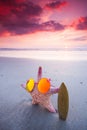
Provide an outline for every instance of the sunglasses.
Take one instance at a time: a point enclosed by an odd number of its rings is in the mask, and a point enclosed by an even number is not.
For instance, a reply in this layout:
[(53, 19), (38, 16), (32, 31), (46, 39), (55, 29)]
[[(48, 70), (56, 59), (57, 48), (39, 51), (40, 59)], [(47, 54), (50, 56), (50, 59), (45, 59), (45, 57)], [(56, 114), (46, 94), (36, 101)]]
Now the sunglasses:
[[(41, 78), (37, 85), (38, 89), (38, 91), (44, 94), (48, 92), (49, 90), (51, 85), (50, 84), (50, 83), (49, 79), (45, 78)], [(35, 86), (35, 84), (34, 79), (31, 79), (27, 81), (26, 85), (26, 89), (28, 92), (32, 92)]]

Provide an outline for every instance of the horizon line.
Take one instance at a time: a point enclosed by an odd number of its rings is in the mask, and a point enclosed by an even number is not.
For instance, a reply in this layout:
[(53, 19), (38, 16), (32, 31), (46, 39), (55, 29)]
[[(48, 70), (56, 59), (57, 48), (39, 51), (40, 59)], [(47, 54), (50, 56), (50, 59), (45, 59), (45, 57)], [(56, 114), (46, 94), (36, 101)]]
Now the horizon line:
[(82, 48), (78, 47), (72, 48), (6, 48), (2, 47), (4, 48), (0, 48), (0, 51), (13, 51), (11, 50), (16, 51), (14, 50), (18, 51), (16, 50), (20, 51), (24, 51), (22, 50), (29, 51), (27, 50), (34, 51), (32, 50), (43, 51), (62, 51), (60, 50), (67, 51), (78, 51), (76, 50), (81, 51), (87, 51), (87, 48)]

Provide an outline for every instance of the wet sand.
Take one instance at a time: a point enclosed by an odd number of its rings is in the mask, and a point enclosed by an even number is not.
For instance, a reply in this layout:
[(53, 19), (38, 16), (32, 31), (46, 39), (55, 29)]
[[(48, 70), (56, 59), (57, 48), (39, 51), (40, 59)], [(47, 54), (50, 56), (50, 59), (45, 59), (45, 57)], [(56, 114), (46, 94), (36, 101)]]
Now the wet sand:
[[(0, 130), (87, 130), (87, 71), (86, 73), (87, 65), (87, 61), (46, 61), (27, 59), (7, 58), (1, 58), (0, 56)], [(66, 121), (63, 121), (59, 119), (59, 117), (58, 113), (51, 113), (46, 110), (43, 108), (37, 105), (32, 105), (31, 102), (32, 101), (31, 97), (20, 85), (21, 83), (25, 83), (27, 79), (32, 77), (36, 80), (37, 75), (37, 71), (39, 66), (42, 66), (43, 70), (43, 76), (45, 76), (52, 79), (52, 84), (56, 86), (60, 85), (62, 81), (65, 82), (69, 92), (69, 99), (70, 97), (69, 106), (69, 111), (68, 116)], [(57, 110), (57, 94), (56, 94), (51, 97), (53, 105)]]

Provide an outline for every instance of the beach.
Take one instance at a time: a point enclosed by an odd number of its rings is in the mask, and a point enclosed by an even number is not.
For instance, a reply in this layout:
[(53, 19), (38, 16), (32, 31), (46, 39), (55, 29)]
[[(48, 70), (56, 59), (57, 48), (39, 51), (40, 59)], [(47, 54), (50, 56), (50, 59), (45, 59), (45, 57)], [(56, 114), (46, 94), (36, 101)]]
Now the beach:
[[(70, 60), (41, 60), (37, 59), (21, 58), (3, 57), (0, 57), (0, 130), (87, 130), (87, 60)], [(26, 80), (33, 78), (37, 81), (37, 76), (38, 66), (42, 66), (43, 71), (43, 75), (41, 76), (46, 77), (51, 79), (51, 81), (52, 85), (57, 86), (55, 87), (60, 86), (63, 81), (66, 85), (69, 93), (69, 110), (68, 115), (66, 121), (63, 121), (59, 119), (59, 117), (58, 113), (51, 113), (46, 110), (43, 108), (37, 105), (36, 106), (31, 103), (32, 99), (29, 93), (22, 88), (21, 85), (22, 83), (26, 83)], [(51, 97), (51, 99), (54, 107), (57, 109), (57, 94), (56, 94)]]

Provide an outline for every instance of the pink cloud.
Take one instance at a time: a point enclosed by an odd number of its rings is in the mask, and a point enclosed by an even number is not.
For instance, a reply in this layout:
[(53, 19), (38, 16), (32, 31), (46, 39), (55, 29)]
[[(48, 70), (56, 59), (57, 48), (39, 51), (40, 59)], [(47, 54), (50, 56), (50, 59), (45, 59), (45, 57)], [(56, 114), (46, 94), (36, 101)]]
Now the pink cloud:
[[(57, 31), (64, 30), (65, 27), (61, 24), (58, 22), (53, 21), (55, 20), (49, 20), (45, 22), (40, 22), (41, 17), (39, 16), (41, 16), (43, 12), (43, 8), (40, 5), (32, 3), (32, 2), (24, 0), (20, 1), (22, 0), (13, 0), (13, 3), (11, 0), (7, 1), (2, 1), (4, 0), (0, 1), (1, 6), (2, 5), (0, 9), (0, 28), (1, 28), (0, 32), (0, 36), (5, 35), (3, 36), (12, 35), (18, 35), (34, 33), (40, 31)], [(61, 4), (66, 4), (62, 2)]]
[(0, 4), (0, 15), (3, 17), (10, 14), (11, 9), (12, 8), (5, 5), (1, 4)]
[(59, 8), (63, 7), (67, 5), (67, 2), (66, 1), (60, 2), (62, 1), (56, 1), (49, 3), (45, 5), (45, 8), (52, 10), (53, 9), (61, 9)]
[(77, 30), (87, 30), (87, 17), (80, 17), (80, 18), (74, 21), (71, 25), (71, 27), (73, 27)]

